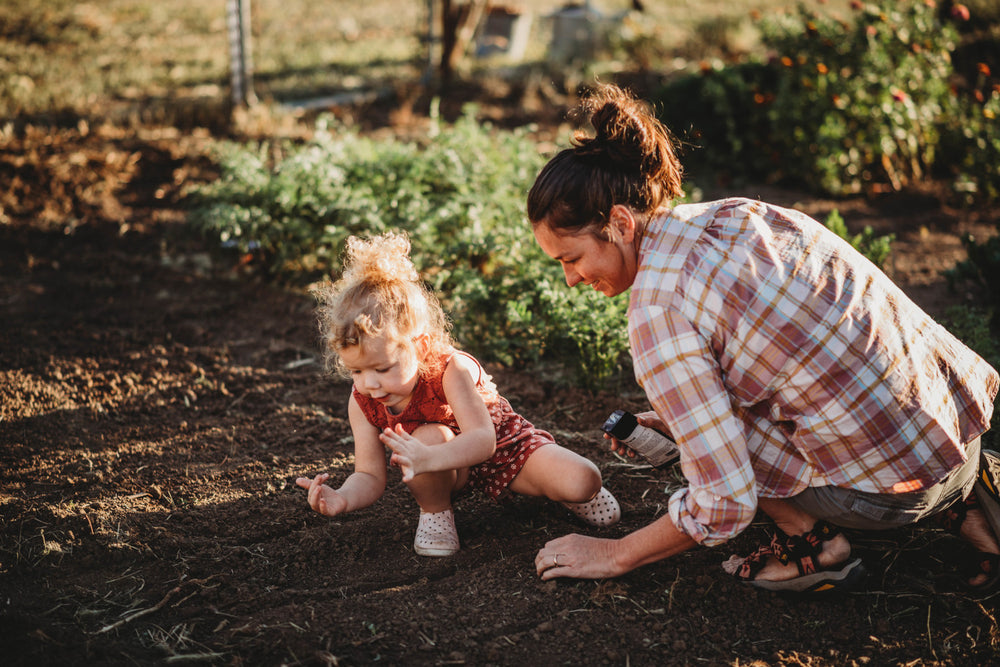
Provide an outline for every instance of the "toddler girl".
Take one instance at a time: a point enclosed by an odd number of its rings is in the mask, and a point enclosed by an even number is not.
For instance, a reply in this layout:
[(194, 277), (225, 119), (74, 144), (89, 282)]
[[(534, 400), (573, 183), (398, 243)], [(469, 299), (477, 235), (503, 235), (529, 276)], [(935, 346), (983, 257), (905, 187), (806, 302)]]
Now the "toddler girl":
[(297, 479), (297, 484), (308, 490), (308, 502), (315, 511), (331, 516), (367, 507), (381, 497), (386, 485), (385, 446), (391, 450), (390, 464), (400, 467), (404, 481), (421, 509), (413, 549), (423, 556), (449, 556), (460, 549), (451, 503), (455, 493), (470, 485), (496, 501), (511, 492), (557, 500), (589, 525), (608, 526), (619, 520), (620, 508), (612, 494), (602, 487), (601, 473), (592, 462), (556, 444), (550, 433), (538, 429), (512, 409), (475, 358), (455, 348), (438, 299), (425, 289), (409, 257), (410, 244), (405, 236), (389, 233), (369, 240), (349, 238), (343, 276), (338, 282), (317, 287), (319, 325), (327, 368), (335, 368), (354, 381), (348, 412), (355, 443), (355, 470), (337, 490), (325, 484), (329, 474)]

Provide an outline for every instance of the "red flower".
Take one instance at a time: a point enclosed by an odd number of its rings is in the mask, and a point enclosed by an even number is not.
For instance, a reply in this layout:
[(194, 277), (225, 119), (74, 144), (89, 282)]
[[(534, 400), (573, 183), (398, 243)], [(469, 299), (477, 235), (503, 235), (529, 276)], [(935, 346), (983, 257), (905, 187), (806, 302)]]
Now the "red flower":
[(986, 63), (981, 62), (977, 64), (978, 72), (984, 76), (988, 77), (991, 75), (991, 71), (989, 67)]
[(857, 11), (862, 9), (864, 5), (863, 4), (860, 0), (851, 0), (850, 4), (850, 8)]
[(969, 20), (970, 16), (970, 12), (967, 6), (960, 4), (956, 4), (952, 6), (951, 15), (952, 17), (960, 20), (965, 21)]
[(901, 103), (906, 101), (907, 98), (906, 93), (898, 89), (893, 89), (891, 93), (892, 98), (897, 102)]

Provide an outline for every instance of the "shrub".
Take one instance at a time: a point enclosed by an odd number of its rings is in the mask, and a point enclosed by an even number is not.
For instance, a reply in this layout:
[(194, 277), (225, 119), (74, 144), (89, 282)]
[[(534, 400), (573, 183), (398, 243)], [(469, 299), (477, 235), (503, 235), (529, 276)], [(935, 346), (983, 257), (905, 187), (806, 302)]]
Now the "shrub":
[(962, 239), (968, 255), (966, 260), (958, 263), (951, 269), (943, 272), (951, 288), (957, 290), (960, 286), (969, 287), (978, 292), (982, 302), (994, 311), (994, 328), (1000, 332), (1000, 320), (997, 316), (1000, 311), (1000, 235), (995, 235), (982, 242), (978, 241), (971, 235), (967, 235)]
[[(971, 95), (955, 102), (952, 121), (944, 127), (942, 139), (942, 151), (946, 156), (945, 162), (949, 174), (953, 179), (953, 187), (960, 202), (967, 205), (990, 204), (1000, 201), (1000, 150), (1000, 86), (989, 89), (985, 95), (978, 89)], [(989, 69), (984, 66), (984, 80)]]
[[(980, 308), (958, 305), (947, 309), (941, 323), (953, 334), (995, 368), (1000, 369), (1000, 343), (994, 329), (992, 332), (988, 323), (991, 319), (995, 319), (995, 311)], [(995, 400), (990, 431), (983, 436), (983, 444), (993, 449), (1000, 449), (1000, 395)]]
[(340, 250), (349, 235), (372, 235), (388, 229), (407, 231), (412, 241), (414, 262), (453, 319), (455, 337), (464, 347), (486, 359), (512, 364), (550, 360), (577, 372), (581, 381), (595, 386), (618, 373), (626, 364), (627, 348), (623, 300), (610, 300), (590, 290), (567, 288), (559, 265), (543, 254), (535, 242), (523, 214), (525, 195), (543, 160), (525, 131), (497, 132), (475, 120), (472, 108), (457, 123), (442, 127), (423, 145), (365, 137), (321, 125), (306, 145), (225, 146), (221, 153), (221, 180), (193, 193), (191, 223), (195, 228), (244, 253), (251, 253), (276, 279), (301, 284), (340, 273)]
[(877, 236), (871, 226), (864, 227), (862, 232), (853, 235), (849, 233), (845, 222), (838, 210), (832, 210), (825, 221), (825, 226), (846, 241), (879, 268), (883, 268), (891, 252), (891, 244), (895, 239), (895, 234)]
[[(951, 55), (958, 43), (958, 32), (952, 22), (941, 20), (932, 1), (854, 3), (853, 22), (842, 21), (801, 6), (797, 13), (762, 20), (762, 40), (772, 54), (770, 59), (718, 68), (705, 67), (670, 84), (657, 94), (663, 120), (683, 138), (697, 141), (704, 150), (691, 153), (689, 165), (695, 173), (704, 168), (737, 178), (795, 181), (828, 194), (841, 195), (863, 191), (898, 190), (931, 174), (932, 168), (955, 173), (969, 200), (996, 198), (996, 152), (999, 148), (993, 100), (969, 107), (971, 97), (955, 95)], [(944, 134), (949, 137), (948, 164), (936, 165)]]

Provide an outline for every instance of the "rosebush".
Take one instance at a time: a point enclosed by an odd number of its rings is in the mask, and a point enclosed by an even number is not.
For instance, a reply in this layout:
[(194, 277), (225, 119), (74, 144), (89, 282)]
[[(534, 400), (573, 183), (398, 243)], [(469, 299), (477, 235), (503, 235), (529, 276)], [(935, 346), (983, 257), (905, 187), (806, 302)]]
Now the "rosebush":
[(700, 147), (685, 158), (693, 174), (708, 172), (716, 178), (795, 182), (824, 193), (839, 195), (900, 189), (934, 175), (948, 174), (970, 204), (997, 199), (996, 151), (1000, 150), (993, 98), (965, 94), (956, 79), (951, 56), (960, 41), (955, 18), (943, 18), (932, 0), (882, 1), (869, 3), (853, 2), (852, 21), (841, 20), (801, 5), (795, 14), (764, 17), (759, 25), (769, 57), (716, 68), (708, 65), (665, 86), (656, 96), (662, 119), (687, 143)]

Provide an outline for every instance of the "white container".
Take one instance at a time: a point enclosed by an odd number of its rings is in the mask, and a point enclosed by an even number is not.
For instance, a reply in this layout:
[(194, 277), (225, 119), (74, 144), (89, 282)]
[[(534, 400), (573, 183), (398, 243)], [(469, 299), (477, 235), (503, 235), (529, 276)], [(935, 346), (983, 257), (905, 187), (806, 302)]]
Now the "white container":
[(608, 418), (602, 427), (603, 432), (607, 433), (638, 453), (649, 463), (654, 466), (664, 466), (672, 464), (679, 460), (680, 453), (675, 441), (658, 430), (638, 424), (637, 418), (631, 413), (623, 410), (616, 410)]

